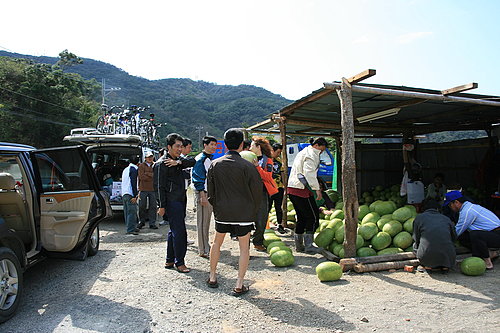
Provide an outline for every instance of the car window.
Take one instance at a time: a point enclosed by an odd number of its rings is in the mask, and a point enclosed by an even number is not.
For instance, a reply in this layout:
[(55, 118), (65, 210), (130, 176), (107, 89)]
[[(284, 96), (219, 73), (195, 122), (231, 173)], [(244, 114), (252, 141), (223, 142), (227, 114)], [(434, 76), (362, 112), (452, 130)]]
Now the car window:
[(36, 159), (41, 180), (43, 192), (71, 191), (84, 190), (90, 190), (91, 188), (87, 170), (77, 150), (59, 150), (44, 152), (36, 152), (34, 155)]
[(0, 173), (7, 173), (13, 176), (16, 181), (22, 184), (22, 175), (20, 167), (18, 163), (15, 155), (0, 155)]
[(326, 166), (332, 165), (332, 161), (326, 150), (320, 154), (320, 162), (325, 165), (328, 165)]

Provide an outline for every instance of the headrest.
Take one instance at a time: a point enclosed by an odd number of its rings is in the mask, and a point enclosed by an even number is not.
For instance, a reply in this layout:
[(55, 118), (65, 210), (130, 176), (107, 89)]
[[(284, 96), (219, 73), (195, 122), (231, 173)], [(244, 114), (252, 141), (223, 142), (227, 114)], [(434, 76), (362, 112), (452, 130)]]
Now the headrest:
[(7, 190), (11, 190), (15, 189), (16, 182), (14, 178), (11, 174), (7, 173), (0, 173), (0, 189)]

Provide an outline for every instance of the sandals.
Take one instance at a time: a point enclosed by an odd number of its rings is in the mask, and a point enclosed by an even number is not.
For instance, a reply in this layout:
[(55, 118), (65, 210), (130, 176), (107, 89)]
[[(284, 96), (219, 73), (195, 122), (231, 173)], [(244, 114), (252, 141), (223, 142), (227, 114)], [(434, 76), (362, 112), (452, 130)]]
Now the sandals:
[(164, 267), (166, 268), (164, 269), (173, 269), (174, 267), (174, 263), (166, 263)]
[(232, 292), (233, 296), (238, 297), (247, 293), (248, 293), (249, 289), (249, 287), (243, 285), (241, 288), (233, 288)]
[(189, 273), (190, 271), (191, 270), (184, 265), (182, 265), (177, 267), (176, 268), (179, 273)]
[(206, 282), (207, 286), (210, 288), (218, 288), (219, 286), (218, 282), (217, 280), (213, 281), (209, 280), (211, 279), (209, 277)]

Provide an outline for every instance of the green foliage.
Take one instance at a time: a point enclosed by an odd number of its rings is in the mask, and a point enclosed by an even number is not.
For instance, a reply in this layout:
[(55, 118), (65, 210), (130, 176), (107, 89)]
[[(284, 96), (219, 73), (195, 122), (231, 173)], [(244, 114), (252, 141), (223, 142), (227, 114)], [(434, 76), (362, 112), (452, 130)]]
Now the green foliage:
[[(247, 85), (231, 86), (187, 79), (165, 79), (153, 81), (130, 75), (124, 71), (109, 64), (89, 59), (84, 59), (84, 63), (77, 66), (66, 67), (64, 71), (77, 73), (86, 79), (94, 79), (100, 82), (102, 78), (106, 78), (106, 87), (120, 87), (121, 91), (109, 93), (106, 97), (106, 105), (130, 105), (151, 106), (151, 112), (155, 113), (157, 121), (166, 124), (159, 129), (160, 138), (164, 138), (167, 134), (174, 131), (193, 140), (193, 146), (197, 149), (199, 136), (203, 137), (207, 131), (211, 135), (221, 138), (225, 130), (231, 127), (245, 127), (260, 121), (266, 116), (280, 109), (291, 101), (258, 87)], [(58, 58), (27, 56), (0, 51), (0, 55), (30, 58), (37, 62), (47, 63), (51, 65), (56, 64)], [(200, 131), (196, 130), (199, 126), (203, 127)], [(98, 90), (97, 97), (101, 96)], [(71, 59), (70, 53), (67, 60)]]
[(35, 63), (29, 60), (4, 57), (0, 57), (0, 141), (7, 141), (27, 144), (42, 147), (61, 145), (63, 136), (69, 134), (70, 129), (77, 127), (88, 127), (95, 123), (98, 115), (99, 105), (95, 100), (98, 95), (100, 88), (94, 80), (86, 81), (80, 75), (73, 73), (64, 73), (60, 67), (47, 64)]

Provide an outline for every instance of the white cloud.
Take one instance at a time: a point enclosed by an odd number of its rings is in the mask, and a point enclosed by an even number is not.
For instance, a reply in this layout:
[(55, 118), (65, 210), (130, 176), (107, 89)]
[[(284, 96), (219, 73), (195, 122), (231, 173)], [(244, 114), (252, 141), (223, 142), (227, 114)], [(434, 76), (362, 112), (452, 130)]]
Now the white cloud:
[(413, 33), (409, 33), (402, 35), (400, 35), (397, 39), (397, 41), (401, 44), (406, 44), (411, 43), (416, 40), (419, 39), (424, 38), (433, 34), (433, 32), (411, 32)]
[(352, 44), (367, 44), (371, 41), (373, 41), (366, 35), (365, 35), (357, 38), (352, 41)]

